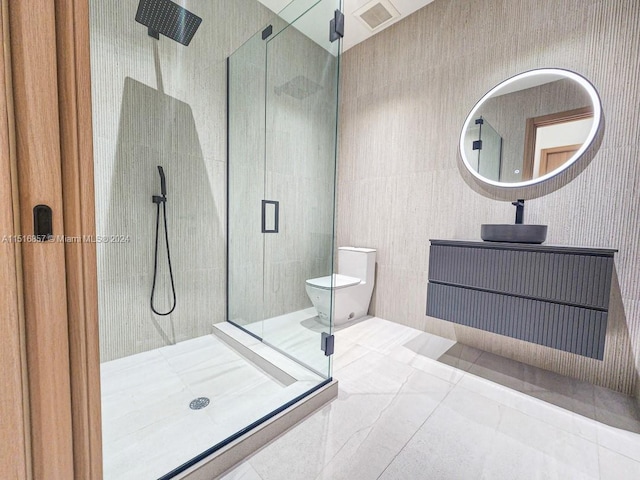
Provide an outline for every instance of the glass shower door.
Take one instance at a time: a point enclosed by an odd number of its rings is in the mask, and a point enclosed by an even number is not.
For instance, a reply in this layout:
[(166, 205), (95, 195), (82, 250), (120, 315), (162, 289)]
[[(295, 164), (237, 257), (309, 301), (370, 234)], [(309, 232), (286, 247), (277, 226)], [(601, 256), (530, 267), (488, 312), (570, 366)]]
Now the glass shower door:
[(330, 322), (321, 323), (305, 289), (307, 280), (331, 275), (333, 271), (334, 219), (338, 69), (339, 60), (338, 43), (329, 40), (329, 21), (341, 2), (334, 0), (297, 2), (281, 13), (290, 23), (266, 40), (265, 164), (265, 199), (278, 201), (278, 234), (264, 234), (264, 255), (263, 304), (265, 319), (263, 326), (263, 340), (324, 376), (330, 376), (328, 359), (321, 347), (322, 333), (331, 334)]
[(321, 348), (322, 335), (331, 333), (331, 322), (321, 323), (306, 291), (306, 280), (332, 275), (333, 270), (337, 105), (339, 54), (340, 41), (330, 42), (328, 24), (341, 4), (339, 0), (297, 0), (288, 5), (270, 25), (235, 52), (229, 59), (229, 196), (228, 319), (286, 355), (326, 378), (330, 377), (330, 361)]
[(265, 62), (266, 46), (262, 33), (258, 32), (228, 58), (228, 72), (228, 234), (227, 319), (255, 336), (262, 338), (264, 313), (263, 302), (263, 289), (264, 239), (261, 233), (261, 203), (264, 197), (265, 158), (264, 154), (265, 138), (265, 80), (266, 66)]

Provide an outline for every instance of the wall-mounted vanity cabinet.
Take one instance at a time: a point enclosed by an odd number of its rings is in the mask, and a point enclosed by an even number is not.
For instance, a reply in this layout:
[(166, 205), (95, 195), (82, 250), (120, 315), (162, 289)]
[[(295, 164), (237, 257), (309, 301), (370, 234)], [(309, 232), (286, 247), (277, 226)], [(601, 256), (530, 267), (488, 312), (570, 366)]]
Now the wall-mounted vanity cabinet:
[(426, 315), (440, 319), (601, 360), (603, 356), (615, 250), (610, 249), (447, 240), (431, 240)]

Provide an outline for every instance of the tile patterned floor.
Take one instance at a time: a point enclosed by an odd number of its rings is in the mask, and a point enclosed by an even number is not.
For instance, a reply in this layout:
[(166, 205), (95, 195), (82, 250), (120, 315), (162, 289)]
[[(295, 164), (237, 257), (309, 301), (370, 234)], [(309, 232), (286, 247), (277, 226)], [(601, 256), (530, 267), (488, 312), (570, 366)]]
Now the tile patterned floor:
[[(339, 380), (339, 397), (225, 475), (224, 480), (316, 480), (481, 479), (595, 479), (638, 480), (640, 475), (640, 425), (625, 397), (565, 378), (524, 369), (522, 375), (517, 374), (521, 365), (415, 330), (376, 318), (372, 318), (336, 332), (336, 353), (334, 357), (334, 377)], [(566, 384), (572, 385), (571, 390), (585, 390), (577, 396), (568, 395)], [(609, 425), (616, 422), (626, 429)]]

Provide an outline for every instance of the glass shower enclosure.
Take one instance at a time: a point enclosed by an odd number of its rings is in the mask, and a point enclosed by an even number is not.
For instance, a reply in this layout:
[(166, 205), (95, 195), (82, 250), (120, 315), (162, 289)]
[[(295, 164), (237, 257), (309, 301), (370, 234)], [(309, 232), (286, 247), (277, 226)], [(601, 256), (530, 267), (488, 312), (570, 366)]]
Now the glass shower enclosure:
[(284, 2), (248, 0), (89, 0), (97, 235), (123, 241), (97, 244), (101, 376), (103, 468), (105, 480), (171, 479), (330, 382), (332, 318), (320, 319), (306, 290), (306, 280), (324, 277), (331, 286), (333, 269), (338, 87), (341, 39), (330, 41), (330, 22), (342, 5), (340, 0), (293, 0), (276, 14), (266, 7)]

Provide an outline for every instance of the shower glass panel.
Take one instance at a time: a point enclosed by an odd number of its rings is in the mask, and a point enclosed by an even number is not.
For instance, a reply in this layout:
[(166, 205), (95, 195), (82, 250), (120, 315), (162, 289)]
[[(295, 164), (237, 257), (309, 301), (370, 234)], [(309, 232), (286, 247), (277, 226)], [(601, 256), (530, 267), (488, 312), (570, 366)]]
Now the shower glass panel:
[[(330, 43), (326, 21), (341, 4), (335, 0), (294, 2), (281, 12), (279, 21), (275, 22), (262, 34), (251, 39), (229, 58), (229, 196), (228, 319), (286, 355), (326, 378), (330, 378), (330, 361), (321, 348), (322, 337), (331, 333), (331, 319), (320, 320), (305, 289), (306, 280), (332, 275), (333, 265), (337, 105), (339, 42)], [(246, 131), (259, 132), (249, 136)]]
[(265, 173), (265, 85), (266, 65), (265, 42), (262, 38), (262, 32), (258, 32), (228, 58), (228, 166), (228, 238), (227, 319), (259, 338), (263, 337), (264, 239), (261, 230), (262, 201), (264, 197)]
[(502, 138), (498, 132), (490, 125), (486, 118), (479, 117), (473, 126), (469, 127), (466, 133), (465, 140), (465, 149), (467, 156), (473, 164), (472, 167), (486, 178), (499, 181), (501, 177), (502, 159)]
[(265, 198), (279, 200), (279, 234), (264, 234), (264, 306), (263, 341), (273, 346), (325, 376), (330, 377), (328, 358), (320, 348), (322, 333), (331, 334), (331, 319), (320, 321), (306, 291), (306, 280), (333, 275), (335, 163), (338, 62), (338, 44), (330, 42), (325, 21), (338, 6), (336, 0), (327, 0), (315, 4), (289, 26), (266, 40), (266, 85)]
[(331, 360), (321, 349), (322, 333), (330, 333), (330, 325), (319, 322), (304, 288), (306, 279), (332, 274), (338, 61), (340, 42), (329, 43), (329, 23), (341, 1), (295, 0), (277, 15), (255, 0), (123, 0), (116, 2), (89, 0), (96, 210), (96, 232), (103, 241), (97, 245), (104, 478), (110, 480), (168, 479), (329, 382)]
[(479, 164), (478, 169), (480, 175), (499, 181), (501, 176), (502, 156), (502, 138), (498, 132), (486, 121), (481, 127), (482, 150), (479, 151), (479, 156), (478, 160)]

